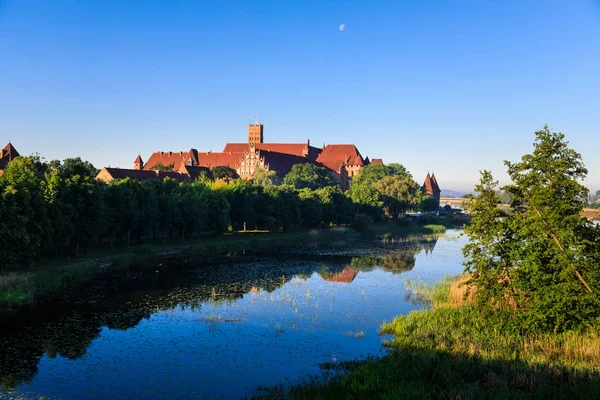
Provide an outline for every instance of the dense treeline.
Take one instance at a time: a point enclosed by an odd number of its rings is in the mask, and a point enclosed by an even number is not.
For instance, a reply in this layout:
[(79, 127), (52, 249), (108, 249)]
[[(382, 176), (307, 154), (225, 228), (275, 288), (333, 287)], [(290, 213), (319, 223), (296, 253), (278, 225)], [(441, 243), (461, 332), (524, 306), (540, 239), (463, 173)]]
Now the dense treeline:
[[(149, 237), (166, 239), (176, 237), (182, 240), (201, 233), (220, 233), (230, 229), (234, 231), (245, 229), (290, 230), (351, 223), (358, 212), (368, 211), (373, 218), (380, 218), (386, 202), (376, 197), (367, 199), (373, 203), (366, 205), (349, 193), (345, 193), (331, 180), (319, 179), (323, 171), (308, 171), (306, 166), (293, 169), (282, 186), (275, 186), (273, 180), (263, 177), (255, 183), (240, 179), (219, 179), (212, 181), (204, 177), (194, 182), (179, 183), (172, 179), (137, 181), (127, 179), (106, 184), (95, 180), (97, 172), (93, 165), (78, 158), (45, 163), (37, 156), (17, 158), (10, 163), (0, 178), (0, 264), (26, 263), (45, 256), (62, 255), (78, 255), (89, 251), (102, 242), (109, 244), (136, 244)], [(313, 172), (315, 179), (311, 184), (308, 172)], [(299, 171), (304, 173), (300, 180), (297, 176)]]

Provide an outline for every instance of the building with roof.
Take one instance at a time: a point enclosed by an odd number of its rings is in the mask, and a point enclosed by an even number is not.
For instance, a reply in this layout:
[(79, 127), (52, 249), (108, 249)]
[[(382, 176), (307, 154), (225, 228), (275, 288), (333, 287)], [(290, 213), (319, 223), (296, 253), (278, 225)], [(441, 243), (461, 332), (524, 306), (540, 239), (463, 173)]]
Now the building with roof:
[(439, 208), (440, 202), (441, 191), (434, 173), (430, 175), (428, 172), (422, 188), (423, 193), (427, 195), (432, 197), (436, 202), (438, 208)]
[(2, 175), (4, 170), (9, 162), (13, 160), (15, 158), (21, 156), (11, 143), (10, 141), (1, 151), (0, 149), (0, 175)]
[(325, 281), (339, 283), (351, 283), (356, 277), (359, 271), (348, 267), (345, 267), (343, 270), (335, 274), (325, 274), (321, 275), (322, 279)]
[[(224, 166), (234, 169), (241, 178), (251, 179), (258, 168), (275, 171), (279, 178), (283, 178), (295, 164), (312, 163), (323, 166), (331, 171), (332, 175), (338, 180), (342, 189), (347, 189), (349, 180), (359, 172), (361, 168), (370, 164), (369, 158), (363, 158), (356, 146), (352, 144), (331, 144), (320, 148), (310, 145), (310, 139), (302, 143), (264, 143), (264, 124), (248, 124), (248, 142), (238, 143), (227, 143), (221, 152), (200, 152), (193, 148), (187, 151), (162, 151), (154, 152), (145, 163), (139, 155), (134, 164), (134, 169), (148, 171), (168, 171), (177, 172), (182, 171), (183, 166), (195, 168), (202, 167), (210, 170), (220, 166)], [(382, 163), (381, 159), (375, 159)]]
[(139, 154), (134, 162), (134, 169), (126, 169), (106, 167), (101, 170), (95, 179), (108, 183), (114, 180), (127, 179), (138, 180), (161, 179), (170, 178), (179, 182), (196, 180), (201, 175), (205, 175), (212, 178), (211, 170), (205, 167), (194, 165), (188, 165), (184, 163), (180, 163), (177, 170), (169, 169), (168, 171), (164, 170), (145, 170), (143, 160)]

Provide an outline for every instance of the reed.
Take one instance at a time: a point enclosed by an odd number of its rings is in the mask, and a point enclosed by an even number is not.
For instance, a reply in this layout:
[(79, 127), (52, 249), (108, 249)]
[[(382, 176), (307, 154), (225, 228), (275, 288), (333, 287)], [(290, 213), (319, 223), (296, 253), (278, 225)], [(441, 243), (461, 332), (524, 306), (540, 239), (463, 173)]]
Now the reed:
[(546, 333), (524, 335), (513, 331), (506, 331), (488, 322), (473, 305), (477, 290), (465, 286), (466, 275), (446, 279), (435, 285), (427, 285), (420, 282), (408, 282), (408, 289), (428, 305), (426, 309), (398, 317), (381, 327), (381, 333), (394, 335), (385, 345), (392, 351), (388, 356), (326, 366), (323, 374), (309, 377), (302, 383), (289, 387), (277, 386), (256, 394), (257, 398), (319, 399), (336, 398), (528, 398), (596, 398), (600, 390), (600, 327), (593, 326), (584, 332), (570, 332), (557, 335)]

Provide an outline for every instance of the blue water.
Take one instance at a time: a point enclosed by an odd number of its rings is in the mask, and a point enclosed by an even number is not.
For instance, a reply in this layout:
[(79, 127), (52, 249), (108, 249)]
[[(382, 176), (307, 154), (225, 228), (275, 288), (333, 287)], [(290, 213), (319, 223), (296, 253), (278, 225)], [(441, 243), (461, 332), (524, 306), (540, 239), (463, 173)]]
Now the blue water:
[[(359, 271), (350, 283), (329, 281), (327, 271), (334, 269), (333, 276), (345, 265), (315, 260), (242, 259), (226, 267), (227, 277), (216, 283), (205, 277), (207, 266), (199, 266), (197, 274), (180, 284), (158, 290), (137, 290), (127, 294), (100, 300), (91, 304), (82, 304), (43, 326), (24, 329), (28, 334), (37, 335), (35, 349), (20, 350), (18, 339), (6, 340), (4, 362), (20, 363), (20, 354), (37, 362), (36, 371), (23, 371), (14, 391), (3, 395), (69, 399), (240, 398), (253, 393), (258, 387), (293, 382), (320, 371), (320, 363), (336, 363), (370, 355), (383, 355), (382, 337), (377, 333), (381, 323), (423, 306), (412, 300), (406, 289), (406, 279), (430, 282), (463, 271), (461, 249), (465, 241), (456, 231), (450, 231), (425, 249), (416, 250), (412, 270), (395, 273), (378, 266)], [(257, 271), (242, 284), (236, 281), (236, 271)], [(2, 373), (7, 376), (12, 369), (4, 365)], [(282, 271), (276, 275), (265, 271)]]

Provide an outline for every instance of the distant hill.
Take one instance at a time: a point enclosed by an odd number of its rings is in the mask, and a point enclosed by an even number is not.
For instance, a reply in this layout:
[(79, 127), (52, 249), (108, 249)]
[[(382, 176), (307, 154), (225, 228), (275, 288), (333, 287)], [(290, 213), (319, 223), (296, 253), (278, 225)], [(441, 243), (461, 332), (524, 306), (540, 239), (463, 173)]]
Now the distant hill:
[(460, 198), (465, 194), (470, 192), (458, 191), (447, 189), (441, 189), (441, 197), (451, 197)]

